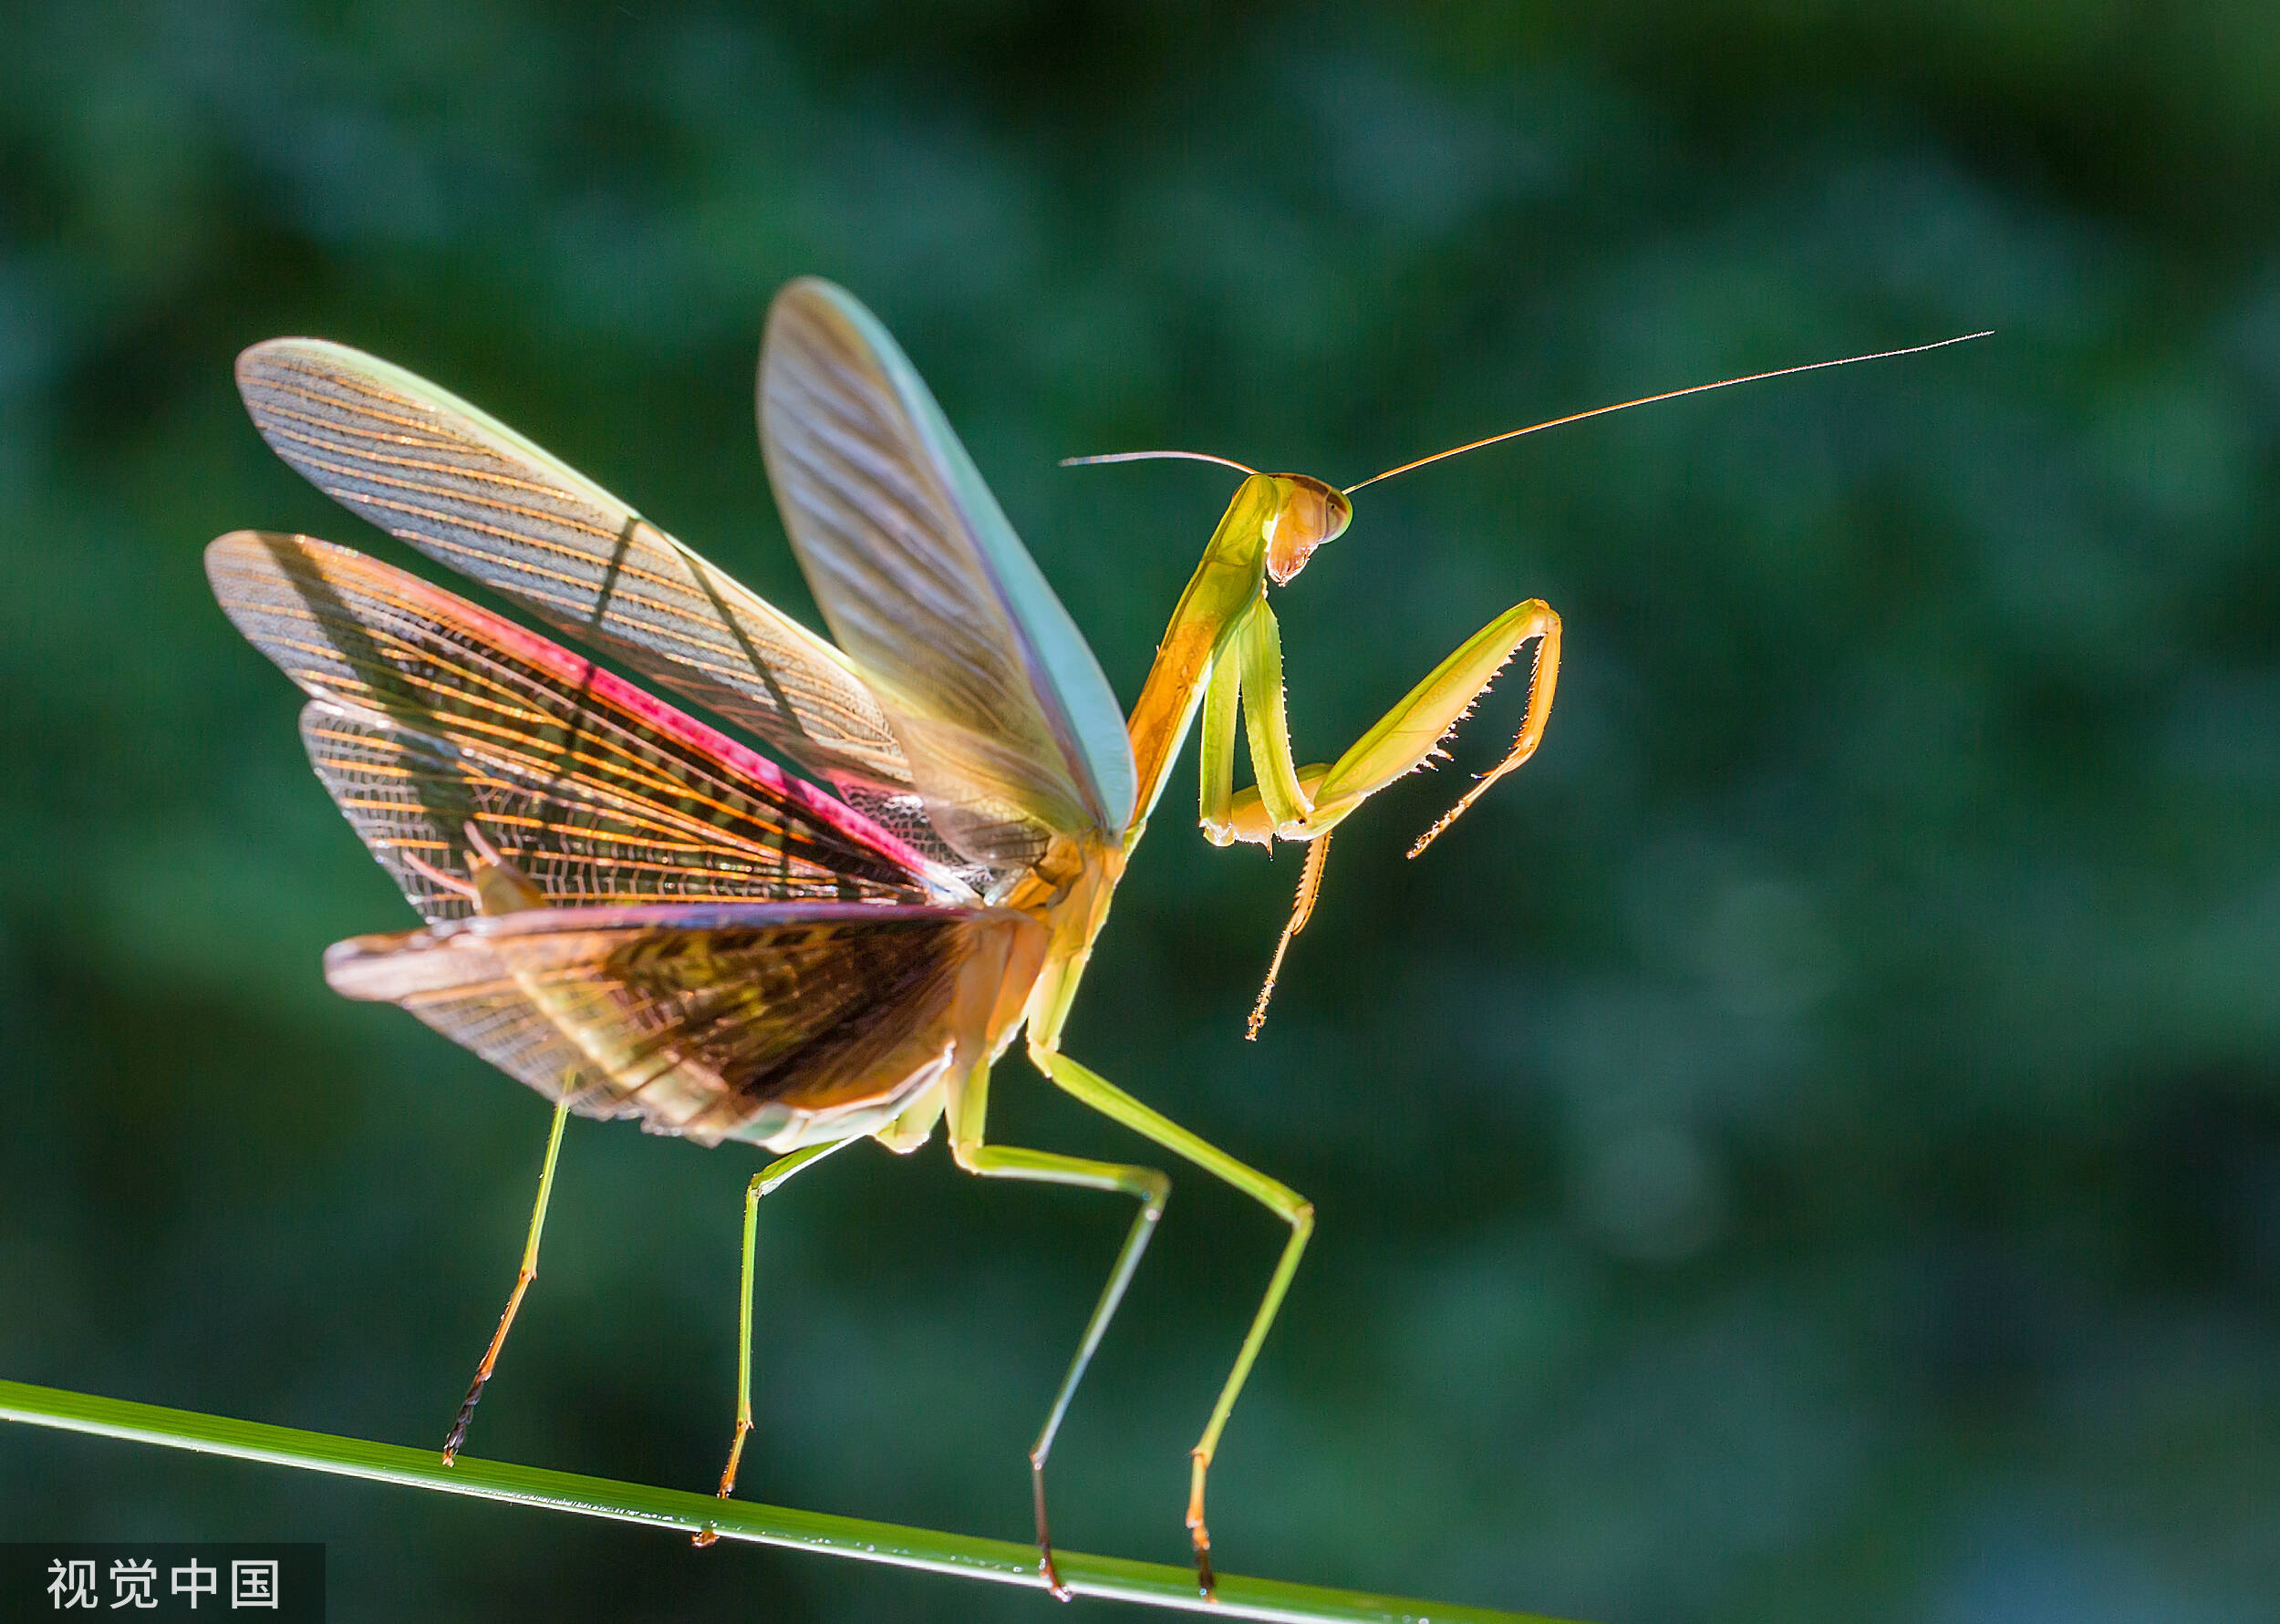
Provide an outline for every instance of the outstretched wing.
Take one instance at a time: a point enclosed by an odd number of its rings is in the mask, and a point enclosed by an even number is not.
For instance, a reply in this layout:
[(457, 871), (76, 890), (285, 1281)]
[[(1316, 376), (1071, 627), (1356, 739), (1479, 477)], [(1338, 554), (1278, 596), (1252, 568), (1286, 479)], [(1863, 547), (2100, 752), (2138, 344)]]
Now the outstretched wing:
[(237, 360), (238, 387), (258, 430), (285, 460), (344, 505), (435, 559), (510, 598), (557, 629), (620, 657), (648, 677), (751, 731), (813, 772), (842, 786), (908, 795), (910, 768), (873, 695), (838, 651), (556, 459), (458, 398), (400, 368), (343, 345), (288, 337), (253, 346)]
[(842, 1117), (871, 1108), (879, 1117), (925, 1089), (955, 1061), (957, 1044), (979, 1042), (988, 1009), (960, 988), (998, 986), (1008, 957), (1042, 927), (1010, 911), (818, 904), (537, 909), (338, 943), (326, 954), (327, 980), (346, 997), (394, 1002), (552, 1098), (567, 1091), (584, 1115), (641, 1117), (648, 1128), (713, 1143), (725, 1137), (774, 1139), (803, 1115)]
[(748, 750), (547, 640), (384, 564), (310, 538), (240, 531), (209, 547), (206, 565), (218, 599), (243, 633), (316, 700), (303, 714), (303, 736), (321, 781), (409, 900), (431, 921), (465, 914), (468, 904), (420, 868), (454, 866), (472, 819), (557, 904), (638, 903), (677, 896), (924, 902), (965, 896), (959, 882), (868, 820)]
[(846, 292), (810, 277), (787, 285), (771, 309), (759, 374), (760, 437), (786, 527), (829, 626), (889, 716), (928, 814), (949, 845), (971, 861), (1002, 870), (1034, 864), (1054, 833), (1115, 839), (1132, 816), (1136, 777), (1121, 710), (1090, 649), (1021, 544), (918, 375), (880, 324)]

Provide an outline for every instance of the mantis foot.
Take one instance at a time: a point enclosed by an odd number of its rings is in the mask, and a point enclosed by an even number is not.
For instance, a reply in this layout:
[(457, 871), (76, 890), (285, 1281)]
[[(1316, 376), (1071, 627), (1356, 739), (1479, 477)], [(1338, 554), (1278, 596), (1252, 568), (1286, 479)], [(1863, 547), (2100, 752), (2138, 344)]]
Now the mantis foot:
[(1039, 1571), (1047, 1583), (1049, 1592), (1057, 1601), (1068, 1602), (1073, 1598), (1073, 1591), (1061, 1577), (1051, 1546), (1041, 1542)]
[(1046, 1511), (1042, 1457), (1031, 1454), (1033, 1503), (1037, 1533), (1037, 1541), (1041, 1555), (1039, 1570), (1054, 1598), (1063, 1602), (1073, 1599), (1073, 1592), (1062, 1579), (1053, 1556)]
[(740, 1468), (741, 1451), (752, 1426), (751, 1420), (740, 1417), (735, 1425), (731, 1445), (717, 1490), (718, 1498), (728, 1499), (732, 1494)]
[[(717, 1497), (726, 1500), (731, 1497), (738, 1473), (742, 1447), (752, 1424), (747, 1420), (740, 1418), (736, 1425), (731, 1451), (717, 1490)], [(701, 1549), (714, 1543), (719, 1536), (716, 1529), (709, 1527), (692, 1536), (692, 1546)]]
[(479, 1373), (471, 1387), (445, 1442), (441, 1453), (441, 1463), (445, 1467), (454, 1466), (457, 1455), (462, 1448), (472, 1422), (472, 1419), (487, 1381), (489, 1373), (487, 1370)]
[(1211, 1541), (1204, 1512), (1205, 1480), (1210, 1459), (1207, 1445), (1200, 1445), (1190, 1453), (1192, 1471), (1190, 1498), (1186, 1521), (1194, 1550), (1199, 1596), (1207, 1601), (1216, 1600), (1216, 1577), (1210, 1560)]

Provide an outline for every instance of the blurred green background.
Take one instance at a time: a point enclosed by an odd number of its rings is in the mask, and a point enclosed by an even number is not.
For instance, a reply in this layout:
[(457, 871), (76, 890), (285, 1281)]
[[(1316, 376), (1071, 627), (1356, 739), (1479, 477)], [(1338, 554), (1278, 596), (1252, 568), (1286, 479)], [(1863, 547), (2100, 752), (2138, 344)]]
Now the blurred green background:
[[(273, 459), (237, 408), (229, 362), (259, 337), (314, 333), (372, 348), (482, 403), (804, 615), (752, 439), (750, 377), (765, 300), (799, 272), (844, 281), (900, 336), (1127, 700), (1232, 482), (1208, 467), (1056, 470), (1063, 454), (1173, 443), (1345, 481), (1495, 429), (1728, 374), (1995, 327), (1978, 345), (1674, 403), (1500, 448), (1366, 492), (1352, 530), (1280, 599), (1301, 759), (1332, 755), (1491, 614), (1539, 595), (1566, 616), (1569, 657), (1545, 750), (1415, 865), (1401, 853), (1464, 784), (1455, 771), (1403, 783), (1347, 826), (1260, 1044), (1239, 1039), (1298, 865), (1198, 838), (1184, 767), (1126, 886), (1069, 1035), (1072, 1052), (1315, 1200), (1321, 1228), (1214, 1474), (1214, 1524), (1228, 1568), (1607, 1620), (2250, 1620), (2280, 1584), (2280, 26), (2261, 5), (1804, 6), (1742, 0), (1572, 7), (805, 4), (756, 17), (723, 6), (185, 2), (8, 7), (0, 129), (0, 1374), (410, 1444), (440, 1441), (513, 1275), (547, 1109), (397, 1011), (335, 999), (316, 963), (332, 938), (411, 923), (299, 759), (294, 693), (210, 602), (199, 548), (237, 525), (304, 529), (407, 561)], [(1024, 1538), (1027, 1445), (1126, 1217), (1123, 1203), (962, 1178), (937, 1145), (907, 1163), (858, 1148), (764, 1210), (754, 1498)], [(0, 1537), (326, 1539), (338, 1619), (1051, 1619), (1041, 1598), (94, 1442), (0, 1430)], [(585, 1123), (566, 1140), (543, 1272), (473, 1435), (477, 1453), (701, 1489), (731, 1419), (739, 1195), (755, 1162)], [(1186, 1456), (1278, 1245), (1272, 1221), (1197, 1174), (1177, 1175), (1170, 1215), (1060, 1445), (1057, 1525), (1072, 1546), (1178, 1561)], [(1017, 1142), (1124, 1156), (1135, 1147), (1013, 1068), (992, 1125)], [(1518, 720), (1510, 678), (1457, 749), (1478, 771)]]

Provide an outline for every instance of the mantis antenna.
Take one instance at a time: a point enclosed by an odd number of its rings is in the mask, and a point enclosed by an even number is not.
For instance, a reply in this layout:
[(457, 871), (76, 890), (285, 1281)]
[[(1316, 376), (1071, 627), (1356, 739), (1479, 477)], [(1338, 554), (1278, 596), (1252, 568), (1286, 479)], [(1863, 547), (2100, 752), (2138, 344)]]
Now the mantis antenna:
[[(1481, 439), (1404, 463), (1343, 489), (1342, 493), (1348, 496), (1365, 487), (1433, 463), (1515, 438), (1627, 409), (1707, 391), (1845, 365), (1904, 357), (1992, 336), (1994, 330), (1985, 330), (1926, 344), (1774, 369), (1671, 390), (1571, 414)], [(1183, 450), (1148, 450), (1063, 458), (1058, 466), (1072, 467), (1155, 460), (1188, 460), (1221, 465), (1250, 475), (1258, 471), (1236, 460), (1212, 454)]]
[(1389, 470), (1344, 489), (1342, 493), (1349, 496), (1361, 489), (1426, 465), (1511, 439), (1614, 412), (1698, 393), (1824, 368), (1907, 356), (1991, 336), (1991, 329), (1926, 344), (1774, 369), (1680, 388), (1572, 414), (1498, 434), (1418, 459)]
[(1150, 450), (1071, 457), (1061, 460), (1058, 466), (1070, 467), (1156, 460), (1189, 460), (1224, 466), (1255, 476), (1259, 471), (1232, 460), (1207, 453), (1177, 450)]

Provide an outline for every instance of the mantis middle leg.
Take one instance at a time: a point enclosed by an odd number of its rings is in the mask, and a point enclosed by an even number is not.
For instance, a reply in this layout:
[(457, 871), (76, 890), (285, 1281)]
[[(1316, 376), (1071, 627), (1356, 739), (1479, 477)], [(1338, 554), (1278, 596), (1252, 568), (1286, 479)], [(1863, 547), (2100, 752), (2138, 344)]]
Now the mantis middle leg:
[(1057, 1598), (1070, 1598), (1053, 1562), (1042, 1475), (1055, 1437), (1075, 1391), (1124, 1296), (1164, 1208), (1170, 1189), (1168, 1177), (1158, 1170), (985, 1143), (990, 1068), (986, 1062), (976, 1066), (955, 1090), (949, 1110), (950, 1149), (959, 1164), (977, 1175), (1124, 1192), (1141, 1203), (1031, 1452), (1033, 1504), (1042, 1571)]

